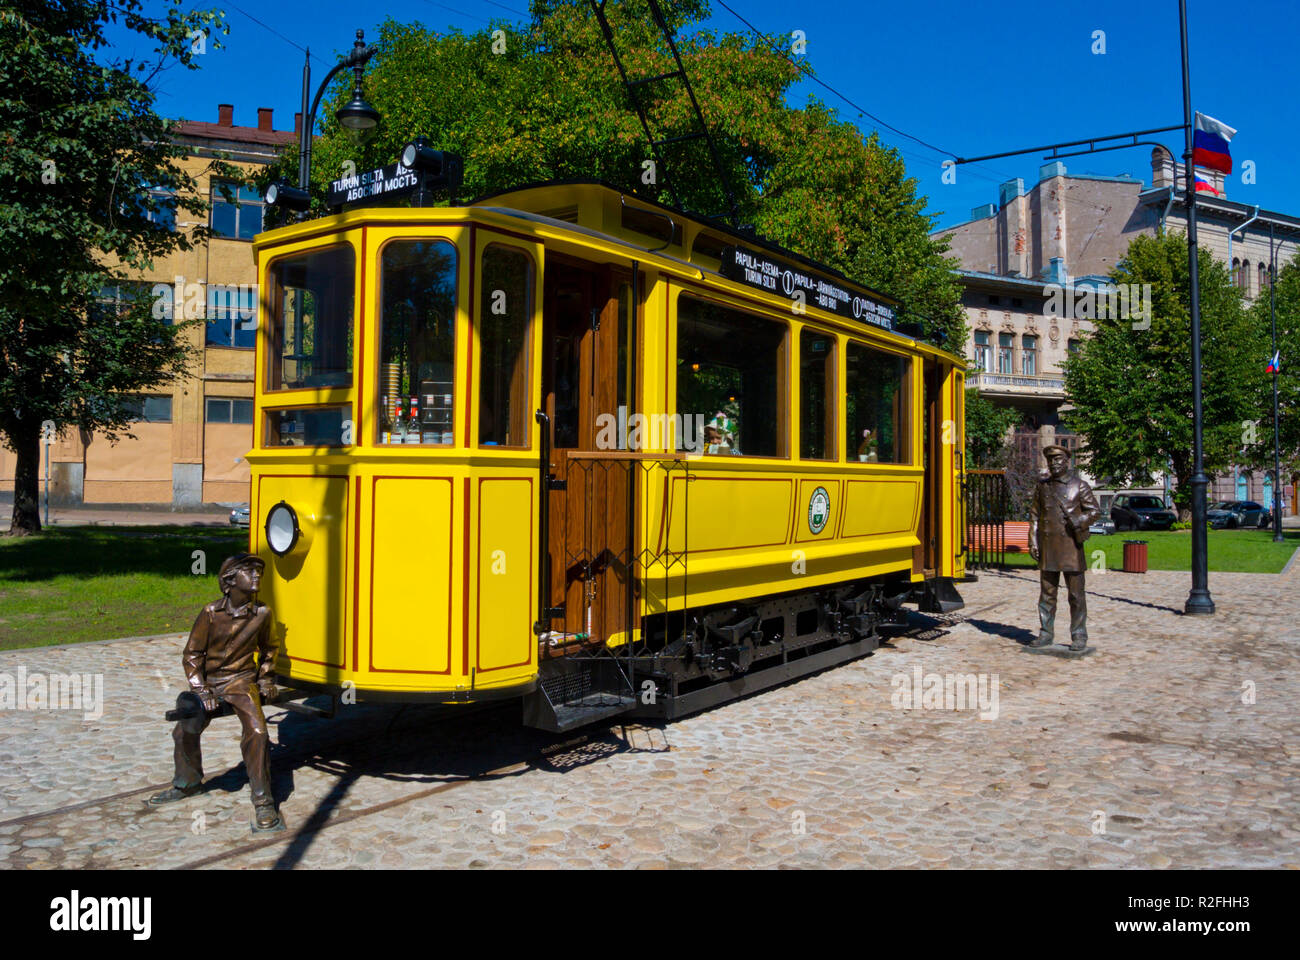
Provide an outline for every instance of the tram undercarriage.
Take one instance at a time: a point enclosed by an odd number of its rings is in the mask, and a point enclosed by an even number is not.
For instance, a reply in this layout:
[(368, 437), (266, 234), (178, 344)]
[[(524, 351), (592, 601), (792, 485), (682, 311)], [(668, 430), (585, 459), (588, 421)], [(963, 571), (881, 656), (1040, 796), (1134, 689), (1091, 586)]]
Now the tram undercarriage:
[(881, 643), (880, 627), (903, 626), (908, 618), (903, 603), (916, 602), (924, 612), (949, 612), (963, 605), (950, 580), (943, 578), (914, 584), (901, 575), (777, 595), (752, 601), (657, 615), (643, 622), (642, 642), (634, 652), (603, 648), (540, 659), (539, 688), (525, 699), (525, 723), (558, 732), (621, 714), (644, 718), (673, 719), (871, 654)]

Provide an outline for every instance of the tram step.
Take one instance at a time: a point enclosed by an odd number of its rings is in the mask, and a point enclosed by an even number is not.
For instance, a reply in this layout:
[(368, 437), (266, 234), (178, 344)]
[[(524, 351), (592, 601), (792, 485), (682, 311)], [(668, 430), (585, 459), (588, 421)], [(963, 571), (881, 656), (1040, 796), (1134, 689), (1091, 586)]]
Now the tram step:
[(629, 711), (635, 706), (635, 697), (622, 667), (608, 656), (581, 657), (575, 656), (544, 661), (540, 668), (540, 682), (536, 690), (524, 698), (524, 721), (526, 725), (554, 732), (563, 732)]
[(564, 732), (629, 711), (635, 706), (636, 698), (631, 696), (593, 695), (590, 703), (580, 702), (555, 705), (553, 709), (555, 720), (553, 732)]
[(964, 607), (964, 602), (954, 586), (952, 578), (938, 577), (917, 585), (914, 595), (920, 611), (934, 613), (948, 613)]

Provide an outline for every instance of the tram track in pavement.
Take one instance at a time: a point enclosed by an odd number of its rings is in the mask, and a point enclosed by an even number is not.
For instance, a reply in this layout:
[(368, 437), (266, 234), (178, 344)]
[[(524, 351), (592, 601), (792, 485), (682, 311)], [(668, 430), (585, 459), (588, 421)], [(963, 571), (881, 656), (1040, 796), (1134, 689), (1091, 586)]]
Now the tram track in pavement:
[[(486, 703), (411, 714), (405, 709), (370, 714), (368, 731), (336, 740), (328, 729), (313, 735), (306, 746), (277, 751), (273, 756), (273, 779), (280, 788), (286, 780), (294, 784), (287, 793), (277, 788), (282, 810), (287, 807), (287, 830), (253, 836), (235, 845), (189, 861), (166, 864), (163, 869), (202, 869), (270, 848), (279, 848), (277, 867), (293, 867), (312, 840), (323, 831), (460, 787), (523, 774), (532, 769), (561, 768), (594, 762), (629, 748), (641, 724), (610, 722), (598, 725), (581, 735), (557, 735), (522, 727), (508, 704)], [(63, 825), (81, 811), (99, 808), (94, 837), (124, 837), (161, 811), (121, 802), (168, 786), (162, 782), (91, 798), (5, 820), (0, 825), (33, 825), (63, 833)], [(111, 862), (97, 861), (80, 840), (51, 850), (46, 862), (52, 867), (145, 868), (151, 866), (126, 847), (117, 848)], [(408, 782), (437, 779), (437, 783), (357, 808), (339, 809), (355, 782)], [(238, 763), (204, 780), (204, 790), (192, 797), (247, 789)], [(27, 866), (27, 850), (14, 850), (7, 859), (10, 868)], [(510, 760), (483, 770), (504, 753)], [(21, 842), (22, 832), (0, 839)], [(301, 773), (324, 775), (303, 780)], [(599, 749), (581, 749), (595, 741)], [(405, 714), (406, 722), (394, 725)]]
[[(409, 793), (352, 809), (338, 810), (340, 800), (317, 796), (316, 810), (297, 825), (290, 824), (286, 830), (257, 836), (230, 848), (172, 866), (171, 869), (201, 869), (274, 847), (292, 848), (332, 827), (341, 826), (461, 787), (525, 773), (575, 748), (611, 738), (623, 741), (620, 747), (607, 742), (600, 757), (593, 752), (580, 762), (593, 762), (625, 749), (641, 749), (631, 744), (637, 730), (653, 730), (658, 726), (614, 720), (591, 728), (587, 733), (569, 739), (524, 728), (515, 720), (505, 720), (508, 704), (488, 703), (441, 709), (436, 716), (406, 715), (407, 722), (397, 725), (408, 709), (422, 709), (414, 705), (389, 713), (371, 715), (368, 729), (346, 739), (332, 739), (328, 727), (303, 747), (282, 747), (273, 754), (273, 772), (309, 768), (347, 786), (358, 780), (425, 781), (435, 777), (440, 781)], [(97, 807), (105, 807), (170, 785), (166, 781), (83, 800), (1, 821), (0, 827), (38, 823)], [(506, 752), (515, 752), (510, 762), (462, 774), (454, 772), (455, 761), (500, 751), (473, 742), (487, 733), (491, 745), (506, 731), (516, 731)], [(237, 776), (238, 764), (204, 781), (204, 793), (219, 789), (218, 782)], [(446, 760), (433, 771), (425, 767), (413, 774), (400, 772), (404, 765), (427, 761), (431, 756)], [(536, 749), (522, 741), (539, 735), (550, 740)], [(898, 639), (925, 628), (914, 621)], [(293, 789), (283, 803), (297, 794), (307, 797), (307, 789)], [(470, 720), (473, 715), (475, 723), (447, 724), (452, 718)], [(979, 613), (1003, 603), (995, 603), (969, 613)], [(285, 712), (274, 719), (281, 721), (293, 715)], [(951, 619), (958, 622), (966, 618), (958, 613)], [(952, 625), (941, 622), (928, 627)]]
[[(0, 828), (37, 822), (108, 804), (142, 794), (161, 791), (172, 785), (170, 780), (82, 800), (0, 821)], [(272, 756), (273, 762), (299, 764), (308, 762), (320, 754), (322, 745), (318, 743), (309, 749), (275, 751)], [(463, 718), (502, 708), (497, 704), (471, 705), (453, 709), (437, 719), (441, 723), (453, 718)], [(330, 742), (326, 744), (330, 749), (343, 750), (360, 743), (373, 740), (375, 735), (371, 733), (341, 741)], [(400, 710), (389, 723), (381, 736), (386, 739), (402, 729), (393, 730), (393, 723), (400, 714)], [(205, 779), (205, 787), (229, 775), (236, 767)], [(291, 715), (287, 710), (276, 719)]]
[[(550, 758), (592, 743), (594, 738), (606, 737), (613, 728), (623, 729), (621, 740), (631, 749), (632, 736), (636, 731), (653, 727), (634, 722), (614, 720), (593, 725), (587, 733), (545, 745), (521, 759), (478, 773), (443, 781), (429, 787), (363, 807), (334, 814), (314, 815), (300, 826), (273, 833), (171, 868), (178, 870), (201, 869), (281, 845), (288, 849), (328, 829), (357, 821), (420, 800), (446, 793), (457, 788), (522, 774), (539, 767)], [(617, 752), (617, 748), (607, 747), (602, 756), (590, 758), (587, 762), (605, 758)], [(327, 770), (343, 780), (343, 773)], [(419, 752), (420, 747), (412, 747), (407, 753)]]

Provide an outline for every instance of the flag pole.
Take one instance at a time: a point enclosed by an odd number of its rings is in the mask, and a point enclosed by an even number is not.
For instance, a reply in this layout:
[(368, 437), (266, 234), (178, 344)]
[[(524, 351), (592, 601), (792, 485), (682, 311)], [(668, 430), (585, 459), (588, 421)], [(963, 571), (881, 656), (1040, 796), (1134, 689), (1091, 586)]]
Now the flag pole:
[(1191, 326), (1191, 355), (1193, 399), (1193, 474), (1190, 480), (1191, 493), (1192, 585), (1185, 606), (1186, 614), (1212, 614), (1216, 610), (1208, 588), (1208, 538), (1206, 524), (1206, 487), (1208, 483), (1203, 464), (1203, 428), (1199, 275), (1196, 208), (1193, 156), (1193, 120), (1191, 104), (1186, 0), (1179, 0), (1180, 39), (1184, 110), (1185, 155), (1185, 187), (1188, 209), (1188, 246)]

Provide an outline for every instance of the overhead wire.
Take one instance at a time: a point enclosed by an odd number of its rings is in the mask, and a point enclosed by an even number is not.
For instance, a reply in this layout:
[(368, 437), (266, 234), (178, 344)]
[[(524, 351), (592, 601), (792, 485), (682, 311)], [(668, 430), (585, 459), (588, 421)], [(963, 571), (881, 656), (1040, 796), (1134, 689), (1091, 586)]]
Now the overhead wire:
[(326, 62), (316, 55), (310, 53), (308, 49), (294, 41), (269, 25), (231, 2), (229, 6), (247, 18), (270, 32), (282, 40), (311, 57), (315, 59), (323, 65)]
[[(774, 53), (784, 58), (799, 70), (802, 75), (825, 89), (879, 126), (950, 159), (957, 159), (957, 154), (909, 133), (886, 122), (811, 72), (807, 65), (793, 58), (778, 46), (771, 42), (771, 37), (765, 34), (723, 0), (717, 0), (718, 4), (734, 16)], [(986, 166), (972, 165), (964, 168), (970, 175), (996, 183), (1002, 183), (1016, 178), (1004, 172), (1000, 172)], [(930, 159), (899, 147), (894, 147), (902, 155), (913, 159), (920, 163), (928, 163)]]

